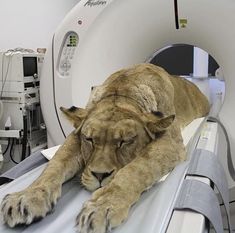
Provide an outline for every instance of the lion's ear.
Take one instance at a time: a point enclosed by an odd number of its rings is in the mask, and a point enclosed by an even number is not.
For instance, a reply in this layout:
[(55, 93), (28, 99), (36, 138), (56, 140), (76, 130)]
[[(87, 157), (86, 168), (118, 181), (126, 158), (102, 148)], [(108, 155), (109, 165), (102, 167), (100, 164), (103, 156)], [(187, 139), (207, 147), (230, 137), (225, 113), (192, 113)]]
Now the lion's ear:
[(175, 118), (175, 116), (174, 114), (164, 117), (162, 113), (158, 112), (155, 112), (151, 114), (152, 116), (148, 118), (148, 121), (146, 122), (146, 126), (145, 128), (148, 133), (152, 139), (155, 139), (156, 134), (164, 131), (172, 124)]
[(87, 115), (87, 111), (86, 109), (78, 108), (74, 106), (73, 106), (69, 108), (68, 109), (63, 107), (60, 107), (60, 109), (64, 114), (68, 120), (72, 123), (75, 128), (78, 128)]

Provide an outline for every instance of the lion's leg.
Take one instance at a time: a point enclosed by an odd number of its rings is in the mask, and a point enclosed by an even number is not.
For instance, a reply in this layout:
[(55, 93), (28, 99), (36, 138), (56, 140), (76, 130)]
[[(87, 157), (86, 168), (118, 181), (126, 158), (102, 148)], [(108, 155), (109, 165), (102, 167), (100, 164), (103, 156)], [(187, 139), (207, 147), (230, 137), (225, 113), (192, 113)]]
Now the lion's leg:
[(117, 173), (111, 183), (104, 187), (99, 189), (93, 193), (91, 201), (86, 202), (82, 210), (77, 219), (78, 230), (82, 233), (90, 233), (94, 232), (99, 233), (104, 233), (108, 231), (108, 229), (118, 226), (127, 218), (130, 207), (138, 200), (142, 192), (149, 188), (164, 175), (173, 169), (178, 163), (184, 159), (185, 155), (184, 147), (173, 139), (169, 137), (163, 137), (148, 145), (144, 150), (141, 155), (123, 168)]
[(46, 168), (40, 176), (29, 187), (22, 191), (17, 193), (9, 194), (3, 199), (1, 206), (1, 210), (3, 217), (4, 222), (11, 227), (13, 227), (18, 224), (29, 224), (34, 221), (44, 217), (48, 213), (52, 210), (57, 201), (61, 194), (62, 184), (67, 180), (73, 177), (82, 167), (82, 160), (78, 155), (80, 148), (80, 143), (77, 136), (72, 132), (67, 138), (62, 146), (58, 150), (53, 158), (48, 164)]

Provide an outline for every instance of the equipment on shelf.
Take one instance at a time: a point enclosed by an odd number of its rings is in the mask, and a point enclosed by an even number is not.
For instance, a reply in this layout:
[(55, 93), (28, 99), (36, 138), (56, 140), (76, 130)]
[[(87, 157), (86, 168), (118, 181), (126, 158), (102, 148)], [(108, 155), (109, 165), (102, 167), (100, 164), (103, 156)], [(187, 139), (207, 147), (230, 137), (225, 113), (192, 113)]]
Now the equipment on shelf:
[(43, 118), (41, 112), (39, 94), (41, 70), (44, 58), (44, 54), (35, 52), (27, 49), (16, 49), (0, 53), (0, 102), (1, 100), (0, 110), (0, 135), (1, 144), (7, 144), (6, 148), (3, 154), (7, 152), (9, 148), (13, 148), (15, 144), (21, 145), (21, 160), (25, 159), (26, 156), (32, 152), (45, 147), (47, 143), (46, 134)]

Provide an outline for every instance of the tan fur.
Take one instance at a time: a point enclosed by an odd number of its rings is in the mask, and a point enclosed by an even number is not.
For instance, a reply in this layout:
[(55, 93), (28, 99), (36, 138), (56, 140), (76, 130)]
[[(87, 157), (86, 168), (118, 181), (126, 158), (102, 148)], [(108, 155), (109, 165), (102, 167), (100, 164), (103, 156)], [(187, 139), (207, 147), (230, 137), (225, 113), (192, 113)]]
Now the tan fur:
[(94, 191), (91, 200), (87, 201), (77, 218), (77, 227), (80, 233), (104, 233), (108, 230), (119, 225), (127, 218), (130, 207), (138, 200), (142, 192), (150, 187), (164, 175), (170, 171), (181, 161), (185, 160), (185, 151), (180, 130), (194, 119), (206, 115), (210, 109), (206, 98), (196, 86), (182, 78), (171, 76), (161, 68), (150, 64), (141, 64), (117, 72), (112, 75), (100, 86), (94, 89), (87, 105), (86, 109), (79, 109), (74, 107), (69, 109), (60, 108), (76, 128), (66, 140), (64, 144), (49, 163), (46, 169), (38, 179), (24, 191), (8, 195), (4, 199), (2, 203), (2, 212), (5, 223), (12, 227), (21, 223), (30, 224), (36, 217), (44, 217), (52, 208), (60, 196), (62, 183), (74, 176), (78, 171), (82, 171), (81, 181), (86, 189)]

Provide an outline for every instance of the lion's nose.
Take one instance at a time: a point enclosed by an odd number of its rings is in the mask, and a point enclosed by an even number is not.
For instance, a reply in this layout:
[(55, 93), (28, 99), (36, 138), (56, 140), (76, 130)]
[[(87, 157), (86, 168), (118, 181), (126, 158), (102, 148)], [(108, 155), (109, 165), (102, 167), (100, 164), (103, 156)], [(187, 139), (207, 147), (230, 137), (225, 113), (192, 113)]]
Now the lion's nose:
[(105, 172), (103, 173), (91, 171), (92, 175), (97, 178), (98, 181), (100, 182), (107, 177), (108, 177), (115, 171), (113, 170), (110, 172)]

